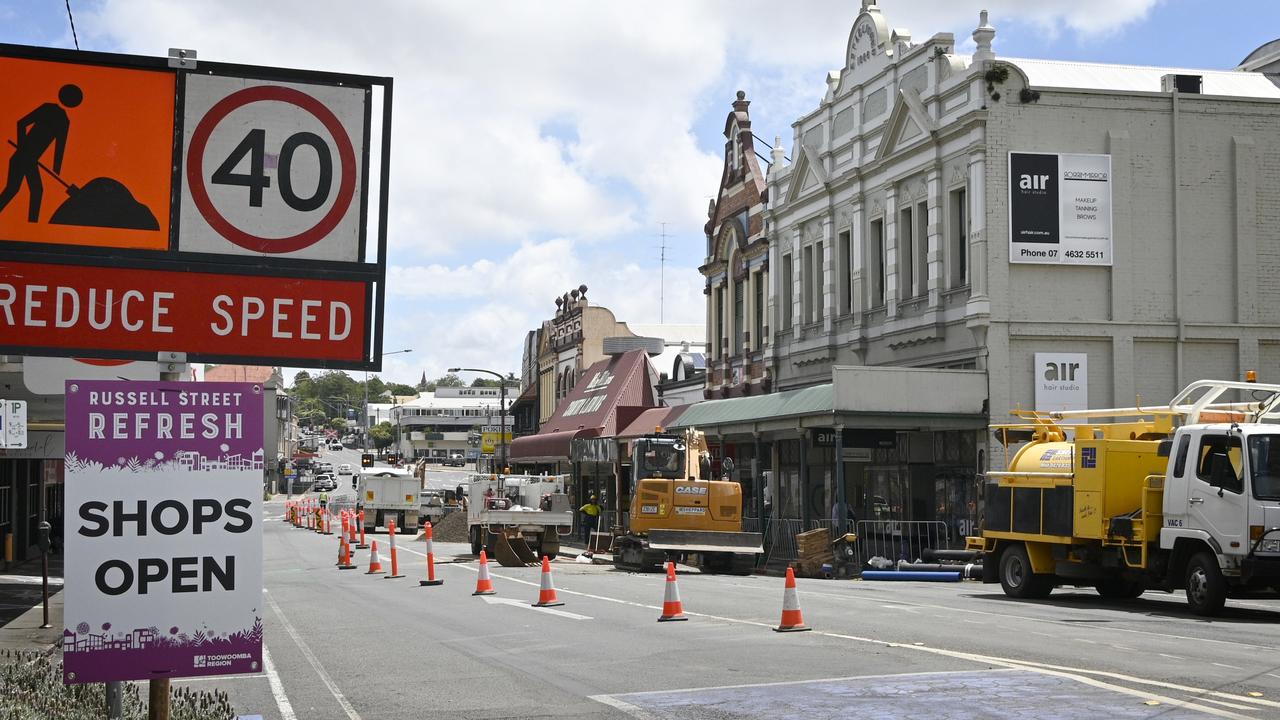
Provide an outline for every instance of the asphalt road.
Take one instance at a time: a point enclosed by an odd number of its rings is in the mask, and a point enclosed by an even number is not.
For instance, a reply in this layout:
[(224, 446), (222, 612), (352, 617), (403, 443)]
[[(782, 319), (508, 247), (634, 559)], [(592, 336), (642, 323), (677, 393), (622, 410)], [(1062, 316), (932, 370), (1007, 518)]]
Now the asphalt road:
[[(265, 675), (178, 683), (229, 690), (239, 712), (284, 720), (379, 720), (387, 718), (648, 718), (908, 717), (951, 718), (1280, 718), (1280, 601), (1231, 601), (1224, 617), (1208, 621), (1187, 615), (1179, 595), (1149, 594), (1134, 602), (1103, 602), (1090, 590), (1057, 590), (1049, 601), (1035, 603), (1007, 600), (995, 585), (800, 580), (799, 598), (810, 633), (776, 633), (784, 590), (780, 578), (679, 575), (679, 588), (689, 622), (658, 623), (665, 579), (561, 560), (552, 564), (562, 607), (534, 610), (539, 577), (537, 568), (493, 568), (497, 596), (473, 597), (478, 568), (474, 561), (439, 565), (443, 587), (422, 587), (422, 543), (401, 542), (403, 580), (366, 576), (367, 551), (358, 553), (359, 570), (338, 571), (335, 539), (297, 530), (280, 521), (281, 503), (268, 503), (265, 527), (266, 645), (270, 660)], [(462, 553), (464, 548), (436, 546), (438, 554)]]

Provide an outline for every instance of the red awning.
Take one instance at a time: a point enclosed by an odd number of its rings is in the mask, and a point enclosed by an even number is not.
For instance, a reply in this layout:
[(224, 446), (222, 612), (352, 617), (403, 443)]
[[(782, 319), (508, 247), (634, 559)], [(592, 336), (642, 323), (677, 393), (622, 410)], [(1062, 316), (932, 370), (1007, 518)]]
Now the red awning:
[(510, 455), (512, 459), (528, 463), (569, 461), (571, 443), (575, 438), (594, 437), (599, 436), (600, 428), (585, 428), (538, 434), (517, 438), (510, 444)]

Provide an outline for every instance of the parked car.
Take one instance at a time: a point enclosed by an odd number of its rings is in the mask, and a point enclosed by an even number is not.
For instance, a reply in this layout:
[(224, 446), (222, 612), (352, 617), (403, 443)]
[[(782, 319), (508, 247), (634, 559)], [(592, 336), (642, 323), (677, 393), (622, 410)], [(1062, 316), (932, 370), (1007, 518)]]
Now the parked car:
[(450, 466), (461, 467), (465, 466), (465, 455), (461, 453), (453, 453), (447, 458), (446, 464)]

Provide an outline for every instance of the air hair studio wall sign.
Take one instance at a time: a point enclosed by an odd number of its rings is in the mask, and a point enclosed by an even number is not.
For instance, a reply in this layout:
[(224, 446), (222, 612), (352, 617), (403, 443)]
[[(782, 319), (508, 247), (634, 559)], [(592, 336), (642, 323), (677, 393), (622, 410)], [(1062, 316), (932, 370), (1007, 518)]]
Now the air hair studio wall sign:
[(1009, 160), (1010, 263), (1095, 265), (1112, 266), (1112, 184), (1111, 159), (1109, 155), (1010, 152)]

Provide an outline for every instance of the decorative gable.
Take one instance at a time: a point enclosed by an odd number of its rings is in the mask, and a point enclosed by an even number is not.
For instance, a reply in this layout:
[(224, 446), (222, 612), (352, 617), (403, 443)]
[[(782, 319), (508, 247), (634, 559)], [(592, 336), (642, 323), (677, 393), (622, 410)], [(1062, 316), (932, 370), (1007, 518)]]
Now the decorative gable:
[(786, 200), (790, 202), (820, 185), (827, 186), (828, 179), (820, 158), (815, 151), (802, 141), (799, 146), (798, 158), (792, 170), (792, 180), (789, 185)]
[(887, 123), (887, 129), (876, 151), (876, 158), (881, 159), (902, 148), (924, 139), (926, 134), (931, 135), (937, 130), (937, 124), (929, 115), (916, 90), (908, 88), (903, 88), (898, 91), (896, 103)]

